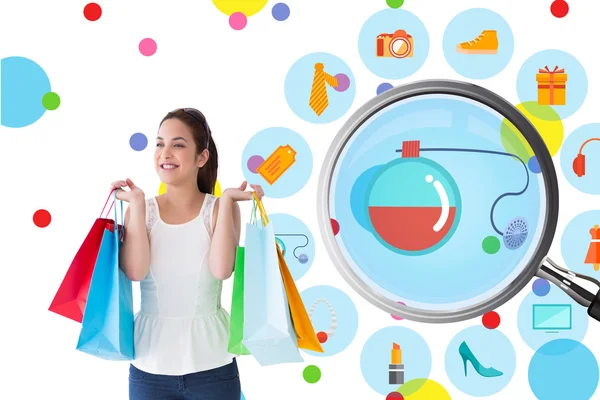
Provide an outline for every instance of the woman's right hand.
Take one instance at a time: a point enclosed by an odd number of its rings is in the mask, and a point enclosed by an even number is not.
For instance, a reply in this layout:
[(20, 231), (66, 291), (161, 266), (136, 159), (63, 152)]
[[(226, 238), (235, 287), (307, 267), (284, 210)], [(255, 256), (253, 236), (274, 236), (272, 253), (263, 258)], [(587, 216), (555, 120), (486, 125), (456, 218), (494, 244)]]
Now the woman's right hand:
[[(116, 195), (117, 199), (130, 203), (137, 203), (145, 201), (145, 193), (129, 179), (112, 182), (110, 189), (112, 190), (116, 189), (117, 191)], [(128, 187), (130, 189), (127, 191), (123, 190), (124, 187)]]

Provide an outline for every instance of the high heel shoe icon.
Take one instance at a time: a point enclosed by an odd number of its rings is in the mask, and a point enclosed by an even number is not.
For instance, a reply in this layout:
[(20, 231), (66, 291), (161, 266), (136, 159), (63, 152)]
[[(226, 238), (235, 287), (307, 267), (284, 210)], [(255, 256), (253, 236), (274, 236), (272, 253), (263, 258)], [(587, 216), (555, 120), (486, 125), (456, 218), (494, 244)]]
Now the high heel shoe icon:
[(470, 361), (473, 367), (478, 374), (484, 377), (495, 377), (503, 375), (503, 372), (497, 370), (491, 367), (487, 367), (482, 366), (464, 340), (459, 347), (459, 353), (463, 361), (465, 376), (467, 376), (467, 361)]

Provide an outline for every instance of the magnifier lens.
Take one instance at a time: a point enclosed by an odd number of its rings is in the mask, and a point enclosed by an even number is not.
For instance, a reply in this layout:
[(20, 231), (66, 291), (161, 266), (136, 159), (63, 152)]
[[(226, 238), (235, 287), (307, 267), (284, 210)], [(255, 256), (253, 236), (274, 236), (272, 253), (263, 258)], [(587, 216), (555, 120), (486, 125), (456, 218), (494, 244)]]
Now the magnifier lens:
[(339, 137), (340, 152), (331, 170), (327, 203), (329, 216), (339, 222), (339, 231), (331, 242), (338, 266), (354, 278), (362, 293), (388, 304), (404, 303), (413, 315), (431, 318), (472, 308), (505, 292), (530, 264), (540, 242), (545, 222), (547, 196), (543, 176), (528, 142), (515, 126), (492, 108), (461, 96), (442, 94), (427, 94), (392, 102), (364, 119), (358, 128)]

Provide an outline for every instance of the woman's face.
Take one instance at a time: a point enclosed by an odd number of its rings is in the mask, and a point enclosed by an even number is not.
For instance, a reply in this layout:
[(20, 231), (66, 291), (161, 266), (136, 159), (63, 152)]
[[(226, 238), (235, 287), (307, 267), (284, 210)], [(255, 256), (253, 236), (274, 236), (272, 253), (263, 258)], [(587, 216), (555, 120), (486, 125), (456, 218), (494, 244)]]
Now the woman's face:
[(198, 157), (196, 154), (196, 147), (193, 136), (189, 128), (182, 122), (179, 119), (173, 118), (164, 121), (160, 127), (156, 141), (156, 147), (154, 156), (155, 168), (162, 182), (166, 184), (175, 184), (191, 180), (196, 181), (197, 177), (198, 169), (204, 165), (206, 161), (206, 150)]

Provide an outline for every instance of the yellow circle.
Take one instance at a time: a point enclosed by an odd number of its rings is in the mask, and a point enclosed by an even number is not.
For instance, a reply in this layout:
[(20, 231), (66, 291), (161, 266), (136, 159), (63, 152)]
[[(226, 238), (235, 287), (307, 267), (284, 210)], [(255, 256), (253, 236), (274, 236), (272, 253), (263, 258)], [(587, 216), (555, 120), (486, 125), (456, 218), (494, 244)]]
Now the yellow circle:
[(405, 400), (429, 400), (433, 399), (438, 400), (451, 400), (451, 397), (444, 387), (435, 381), (428, 379), (420, 378), (418, 379), (414, 379), (403, 384), (398, 390), (404, 397)]
[(269, 0), (213, 0), (213, 3), (220, 11), (229, 16), (235, 12), (239, 12), (243, 13), (247, 18), (257, 13), (264, 8), (268, 1)]
[[(216, 180), (216, 182), (214, 190), (214, 194), (216, 197), (220, 197), (222, 193), (221, 185), (220, 184), (218, 180)], [(160, 183), (158, 194), (161, 195), (165, 193), (166, 193), (166, 185), (162, 182)]]
[[(538, 105), (537, 102), (528, 102), (516, 105), (516, 107), (532, 124), (536, 129), (542, 138), (552, 157), (556, 154), (562, 145), (564, 137), (564, 128), (561, 120), (559, 116), (553, 108), (549, 106)], [(507, 152), (515, 154), (521, 158), (526, 164), (533, 155), (532, 149), (523, 136), (516, 128), (513, 124), (506, 120), (504, 120), (501, 127), (501, 140)]]

